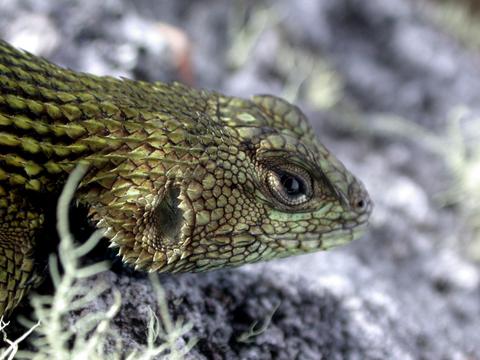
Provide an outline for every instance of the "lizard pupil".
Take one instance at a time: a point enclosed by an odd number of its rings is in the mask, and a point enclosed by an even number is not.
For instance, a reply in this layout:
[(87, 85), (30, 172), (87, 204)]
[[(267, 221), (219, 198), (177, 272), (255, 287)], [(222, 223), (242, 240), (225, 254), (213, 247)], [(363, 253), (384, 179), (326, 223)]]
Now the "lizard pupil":
[(280, 178), (280, 181), (285, 190), (288, 195), (293, 196), (299, 195), (305, 193), (305, 187), (303, 182), (298, 178), (292, 175), (288, 174), (282, 174)]

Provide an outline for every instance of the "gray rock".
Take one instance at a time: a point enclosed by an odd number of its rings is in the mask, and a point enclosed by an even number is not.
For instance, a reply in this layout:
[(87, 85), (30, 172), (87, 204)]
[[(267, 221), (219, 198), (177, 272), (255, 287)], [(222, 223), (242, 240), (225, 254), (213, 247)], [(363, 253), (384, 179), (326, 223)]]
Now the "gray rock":
[[(161, 275), (160, 279), (167, 292), (170, 311), (174, 318), (182, 317), (193, 324), (193, 329), (182, 339), (197, 338), (198, 343), (188, 356), (193, 359), (468, 359), (480, 357), (480, 267), (466, 259), (456, 239), (464, 236), (457, 208), (440, 208), (433, 196), (445, 186), (448, 176), (439, 158), (411, 141), (393, 136), (385, 138), (358, 136), (354, 131), (343, 131), (334, 125), (343, 113), (336, 109), (320, 112), (306, 108), (320, 137), (367, 185), (376, 204), (370, 232), (365, 238), (341, 249), (205, 274)], [(177, 78), (166, 43), (154, 28), (160, 20), (186, 30), (193, 44), (193, 62), (198, 85), (243, 95), (260, 92), (280, 93), (288, 75), (277, 52), (285, 44), (328, 60), (342, 78), (345, 94), (341, 104), (355, 104), (366, 124), (380, 113), (399, 115), (436, 130), (444, 129), (446, 115), (454, 105), (464, 104), (479, 112), (480, 69), (477, 58), (433, 25), (414, 2), (398, 0), (318, 0), (233, 2), (222, 0), (160, 2), (149, 0), (131, 2), (116, 0), (101, 2), (92, 0), (59, 2), (17, 1), (8, 0), (1, 3), (0, 35), (15, 42), (33, 39), (39, 45), (30, 49), (77, 70), (141, 77), (150, 80), (169, 80)], [(123, 294), (123, 307), (113, 325), (125, 341), (125, 351), (141, 348), (145, 343), (145, 332), (149, 307), (155, 308), (156, 303), (150, 283), (144, 276), (126, 271), (112, 271), (84, 281), (88, 288), (102, 280)], [(232, 19), (242, 22), (258, 10), (258, 6), (272, 6), (281, 20), (261, 34), (260, 41), (252, 49), (243, 68), (231, 69), (226, 58)], [(106, 310), (112, 299), (111, 291), (87, 307), (71, 315), (71, 322), (87, 313)], [(264, 331), (247, 342), (240, 341), (251, 325), (267, 321), (273, 312), (271, 321)], [(37, 35), (39, 30), (46, 32), (44, 38)]]

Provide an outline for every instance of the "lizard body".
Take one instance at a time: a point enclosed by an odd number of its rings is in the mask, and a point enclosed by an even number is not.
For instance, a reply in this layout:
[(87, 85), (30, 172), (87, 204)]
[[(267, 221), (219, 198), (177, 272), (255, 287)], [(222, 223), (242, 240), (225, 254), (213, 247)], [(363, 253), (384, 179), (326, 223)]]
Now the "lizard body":
[(10, 314), (40, 275), (35, 265), (37, 253), (49, 240), (44, 231), (56, 220), (51, 210), (69, 173), (81, 162), (90, 166), (76, 193), (75, 201), (88, 209), (89, 218), (96, 227), (105, 229), (105, 236), (117, 250), (123, 261), (143, 270), (171, 272), (208, 270), (324, 249), (351, 241), (361, 233), (371, 211), (371, 202), (362, 184), (316, 139), (305, 117), (297, 107), (273, 96), (256, 96), (248, 100), (190, 88), (180, 84), (151, 83), (76, 73), (19, 50), (0, 40), (0, 314)]

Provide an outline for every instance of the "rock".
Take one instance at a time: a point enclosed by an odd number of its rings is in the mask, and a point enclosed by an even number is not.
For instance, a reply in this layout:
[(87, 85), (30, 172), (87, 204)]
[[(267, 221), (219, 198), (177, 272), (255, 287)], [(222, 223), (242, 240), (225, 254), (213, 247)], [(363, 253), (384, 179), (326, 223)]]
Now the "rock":
[[(421, 359), (471, 359), (480, 357), (480, 269), (466, 258), (457, 239), (463, 237), (458, 208), (442, 208), (434, 199), (439, 190), (445, 188), (448, 175), (440, 158), (412, 141), (399, 136), (371, 137), (329, 126), (346, 114), (337, 109), (352, 106), (366, 125), (383, 114), (406, 118), (435, 131), (444, 131), (447, 114), (459, 103), (478, 113), (480, 101), (480, 70), (478, 56), (463, 48), (431, 22), (414, 2), (402, 0), (345, 0), (249, 1), (232, 3), (226, 0), (158, 2), (147, 0), (132, 2), (117, 0), (102, 2), (91, 0), (60, 2), (17, 1), (6, 0), (0, 13), (0, 36), (12, 39), (34, 39), (42, 45), (30, 50), (42, 52), (54, 61), (78, 70), (139, 77), (150, 80), (170, 80), (177, 77), (167, 41), (157, 31), (156, 23), (162, 22), (183, 30), (192, 43), (193, 70), (199, 86), (245, 95), (261, 92), (282, 93), (285, 84), (309, 73), (302, 67), (286, 67), (285, 48), (289, 48), (294, 59), (299, 54), (319, 57), (334, 69), (341, 82), (342, 95), (337, 108), (319, 111), (304, 106), (321, 138), (365, 182), (376, 204), (370, 231), (363, 239), (337, 250), (203, 274), (161, 275), (160, 280), (166, 290), (171, 316), (189, 321), (194, 326), (179, 342), (195, 338), (199, 341), (187, 357), (193, 359)], [(142, 348), (146, 342), (146, 327), (149, 307), (156, 308), (156, 300), (150, 283), (143, 275), (117, 269), (83, 281), (87, 289), (102, 281), (123, 294), (123, 307), (112, 325), (124, 341), (126, 351)], [(226, 56), (229, 46), (232, 18), (242, 25), (262, 7), (275, 11), (276, 20), (254, 42), (243, 68), (230, 67)], [(93, 311), (105, 311), (113, 299), (110, 291), (87, 306), (71, 314), (70, 323)], [(255, 330), (267, 325), (257, 336), (245, 336), (256, 322)], [(35, 33), (46, 24), (48, 29), (44, 39)], [(304, 93), (300, 83), (299, 102), (305, 102)]]

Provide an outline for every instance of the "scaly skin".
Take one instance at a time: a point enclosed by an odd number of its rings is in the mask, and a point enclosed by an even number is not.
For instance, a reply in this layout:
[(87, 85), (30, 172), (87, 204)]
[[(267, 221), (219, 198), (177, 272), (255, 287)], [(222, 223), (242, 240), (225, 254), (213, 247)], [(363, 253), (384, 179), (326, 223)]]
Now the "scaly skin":
[(0, 41), (0, 314), (8, 315), (43, 274), (37, 265), (38, 255), (49, 241), (46, 231), (55, 221), (52, 211), (66, 178), (79, 162), (88, 164), (89, 170), (76, 193), (76, 203), (86, 207), (93, 226), (105, 229), (107, 238), (125, 262), (143, 270), (168, 272), (208, 270), (320, 250), (349, 242), (360, 234), (369, 217), (371, 203), (363, 186), (316, 139), (305, 117), (297, 107), (273, 96), (257, 96), (247, 100), (195, 89), (179, 84), (149, 83), (78, 73), (64, 69)]

